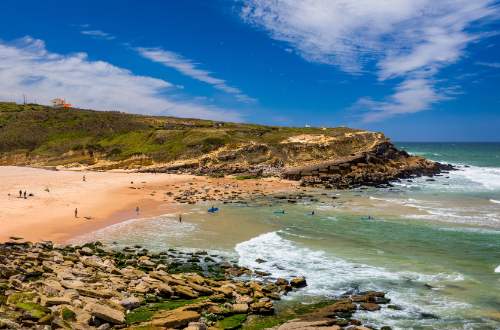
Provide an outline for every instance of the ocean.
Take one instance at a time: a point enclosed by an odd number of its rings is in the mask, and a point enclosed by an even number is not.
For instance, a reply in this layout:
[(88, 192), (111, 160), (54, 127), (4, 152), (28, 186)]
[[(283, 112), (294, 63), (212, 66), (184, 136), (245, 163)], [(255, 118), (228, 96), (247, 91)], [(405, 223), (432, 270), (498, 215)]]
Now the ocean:
[[(357, 290), (380, 290), (386, 292), (393, 306), (376, 312), (359, 312), (356, 317), (376, 327), (387, 325), (397, 329), (500, 329), (500, 143), (397, 143), (399, 147), (411, 153), (437, 161), (455, 164), (458, 170), (431, 178), (422, 177), (398, 182), (387, 188), (362, 188), (345, 191), (315, 189), (312, 193), (316, 198), (292, 204), (279, 204), (273, 199), (254, 200), (246, 204), (220, 204), (220, 213), (207, 214), (207, 205), (186, 206), (183, 223), (178, 223), (175, 215), (165, 215), (149, 219), (134, 219), (79, 237), (76, 241), (100, 240), (121, 245), (139, 244), (153, 250), (161, 250), (171, 247), (217, 251), (244, 266), (268, 272), (274, 277), (306, 276), (309, 286), (286, 297), (280, 304), (285, 305), (292, 302), (312, 303)], [(277, 209), (284, 209), (286, 214), (275, 214)], [(266, 261), (259, 263), (257, 257)]]

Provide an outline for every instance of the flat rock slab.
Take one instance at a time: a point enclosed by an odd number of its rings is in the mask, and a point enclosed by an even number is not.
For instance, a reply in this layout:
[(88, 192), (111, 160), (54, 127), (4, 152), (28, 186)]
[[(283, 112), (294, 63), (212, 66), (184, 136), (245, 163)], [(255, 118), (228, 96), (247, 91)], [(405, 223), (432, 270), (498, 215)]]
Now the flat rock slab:
[(66, 304), (69, 305), (71, 304), (71, 299), (67, 297), (47, 297), (43, 302), (44, 305), (48, 307), (53, 306)]
[(89, 308), (91, 315), (98, 318), (114, 324), (123, 324), (125, 321), (125, 315), (122, 311), (100, 304), (91, 304)]
[(192, 311), (178, 310), (174, 310), (169, 313), (162, 313), (162, 316), (160, 318), (156, 318), (152, 320), (151, 325), (154, 326), (168, 328), (174, 328), (185, 327), (191, 322), (197, 321), (202, 316), (198, 312)]
[(319, 330), (317, 329), (326, 330), (339, 330), (342, 328), (337, 325), (332, 325), (333, 320), (324, 320), (310, 321), (296, 320), (292, 320), (288, 322), (277, 327), (276, 330)]

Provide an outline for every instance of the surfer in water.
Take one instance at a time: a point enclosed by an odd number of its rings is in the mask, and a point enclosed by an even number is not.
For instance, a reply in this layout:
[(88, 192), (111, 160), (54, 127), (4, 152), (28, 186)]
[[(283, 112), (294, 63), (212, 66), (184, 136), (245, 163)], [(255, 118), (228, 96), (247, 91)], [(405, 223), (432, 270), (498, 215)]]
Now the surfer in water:
[(214, 213), (218, 211), (219, 209), (216, 207), (212, 206), (212, 207), (208, 209), (209, 214), (210, 213)]

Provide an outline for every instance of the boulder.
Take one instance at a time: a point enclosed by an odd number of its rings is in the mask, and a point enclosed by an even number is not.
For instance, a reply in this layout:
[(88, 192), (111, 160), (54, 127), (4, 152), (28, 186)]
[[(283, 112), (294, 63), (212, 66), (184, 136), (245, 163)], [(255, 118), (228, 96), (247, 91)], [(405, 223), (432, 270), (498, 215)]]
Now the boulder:
[(114, 293), (110, 290), (106, 289), (93, 289), (85, 287), (78, 287), (76, 289), (80, 295), (95, 298), (103, 298), (107, 299), (113, 297)]
[(173, 310), (166, 313), (160, 313), (157, 317), (153, 318), (151, 324), (152, 326), (168, 328), (179, 328), (187, 326), (191, 322), (197, 321), (201, 315), (197, 312), (193, 311), (179, 310)]
[(183, 330), (207, 330), (207, 326), (204, 323), (200, 322), (190, 322), (186, 328)]
[(293, 278), (290, 282), (290, 285), (295, 288), (301, 288), (307, 286), (307, 283), (305, 277), (295, 277), (297, 278)]
[(187, 285), (198, 292), (203, 294), (206, 295), (212, 295), (214, 291), (211, 289), (207, 287), (191, 282), (187, 282)]
[(281, 286), (288, 286), (289, 284), (289, 283), (286, 279), (282, 278), (278, 278), (275, 282), (276, 285)]
[(239, 303), (241, 304), (233, 304), (231, 310), (232, 308), (232, 312), (236, 314), (245, 314), (248, 312), (249, 308), (248, 304), (244, 303)]
[(194, 299), (199, 297), (199, 294), (187, 286), (178, 285), (173, 287), (174, 292), (181, 297), (190, 299)]
[(277, 327), (277, 330), (320, 330), (318, 329), (327, 330), (339, 330), (342, 328), (339, 326), (334, 324), (334, 320), (329, 319), (319, 320), (304, 320), (296, 319), (287, 322)]
[(376, 311), (381, 309), (381, 308), (378, 304), (374, 303), (361, 303), (360, 306), (363, 310), (372, 311)]
[(88, 305), (88, 309), (91, 315), (98, 318), (113, 324), (123, 324), (125, 321), (125, 314), (121, 310), (115, 309), (105, 305), (96, 303), (89, 306)]
[(21, 329), (21, 325), (8, 319), (2, 318), (0, 318), (0, 329)]
[(143, 299), (133, 296), (131, 296), (120, 301), (120, 305), (124, 307), (125, 309), (130, 310), (138, 307), (143, 303)]
[(43, 305), (49, 307), (51, 306), (62, 305), (66, 304), (69, 305), (71, 304), (71, 299), (67, 297), (48, 297), (41, 300), (43, 301)]
[(261, 314), (266, 315), (275, 313), (274, 312), (274, 310), (273, 303), (269, 301), (270, 302), (261, 301), (263, 302), (257, 302), (253, 303), (250, 305), (250, 309), (253, 313), (257, 314)]

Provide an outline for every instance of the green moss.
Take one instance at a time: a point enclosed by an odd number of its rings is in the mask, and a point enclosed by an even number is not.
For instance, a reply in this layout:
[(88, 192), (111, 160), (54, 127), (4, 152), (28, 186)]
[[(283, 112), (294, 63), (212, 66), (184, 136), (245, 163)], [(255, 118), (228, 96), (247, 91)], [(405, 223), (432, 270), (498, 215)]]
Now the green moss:
[(329, 305), (335, 302), (327, 299), (327, 301), (322, 301), (311, 304), (294, 303), (290, 305), (286, 308), (279, 311), (274, 315), (270, 316), (254, 316), (245, 323), (242, 328), (245, 330), (259, 330), (271, 328), (284, 323), (297, 317), (311, 312), (315, 310)]
[(197, 273), (201, 274), (203, 271), (202, 267), (199, 264), (190, 262), (185, 262), (179, 263), (181, 262), (177, 263), (173, 263), (169, 266), (168, 271), (170, 273)]
[(50, 311), (49, 309), (38, 304), (30, 302), (20, 302), (16, 304), (16, 307), (26, 312), (31, 318), (36, 319), (40, 319), (46, 316)]
[(154, 314), (159, 311), (167, 310), (171, 310), (191, 304), (206, 300), (208, 298), (198, 298), (200, 299), (186, 300), (168, 300), (156, 303), (151, 303), (144, 306), (139, 307), (129, 312), (126, 316), (126, 323), (131, 324), (143, 322), (151, 320)]
[(164, 328), (152, 326), (153, 325), (145, 325), (143, 326), (135, 326), (129, 327), (126, 329), (133, 330), (157, 330), (162, 329)]
[(62, 315), (63, 320), (75, 320), (76, 316), (76, 313), (70, 309), (66, 307), (64, 307), (61, 312), (61, 317)]
[(216, 323), (216, 327), (222, 329), (237, 329), (241, 328), (247, 317), (246, 314), (237, 314), (230, 316), (221, 320)]
[(32, 302), (34, 301), (36, 297), (36, 293), (32, 292), (17, 292), (9, 295), (7, 299), (7, 304), (13, 306), (23, 302)]
[(6, 282), (0, 282), (0, 293), (4, 293), (9, 287), (8, 283)]

